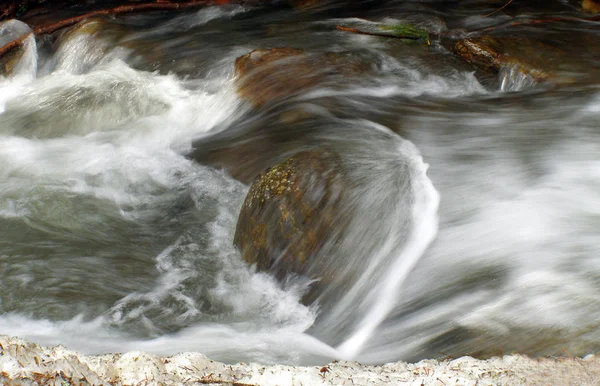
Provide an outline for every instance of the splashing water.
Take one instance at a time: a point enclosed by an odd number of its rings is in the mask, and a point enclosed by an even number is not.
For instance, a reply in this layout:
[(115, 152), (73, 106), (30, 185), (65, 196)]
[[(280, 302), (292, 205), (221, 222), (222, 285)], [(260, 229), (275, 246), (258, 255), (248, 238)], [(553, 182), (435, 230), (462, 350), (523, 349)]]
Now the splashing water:
[[(509, 68), (499, 74), (499, 91), (483, 88), (471, 71), (440, 54), (373, 38), (339, 34), (322, 35), (321, 22), (300, 24), (305, 31), (273, 36), (263, 32), (286, 27), (287, 11), (271, 14), (242, 7), (210, 8), (183, 15), (147, 16), (156, 29), (139, 28), (146, 16), (99, 22), (99, 33), (58, 33), (51, 53), (37, 49), (35, 37), (27, 38), (20, 60), (10, 75), (0, 79), (0, 283), (0, 331), (46, 344), (64, 344), (87, 353), (138, 350), (164, 354), (197, 350), (218, 360), (314, 364), (342, 358), (376, 363), (456, 353), (490, 354), (497, 347), (535, 354), (554, 353), (561, 346), (578, 355), (597, 349), (600, 310), (597, 226), (600, 216), (598, 146), (599, 99), (597, 89), (579, 95), (539, 94), (523, 107), (512, 102), (524, 91), (544, 92)], [(209, 140), (249, 128), (262, 127), (248, 139), (264, 141), (263, 148), (273, 153), (325, 144), (339, 152), (354, 184), (348, 192), (351, 217), (344, 239), (327, 249), (331, 259), (351, 281), (337, 285), (344, 290), (308, 307), (299, 303), (307, 284), (300, 280), (283, 284), (245, 264), (232, 244), (237, 216), (248, 188), (226, 172), (185, 158), (197, 139)], [(317, 50), (354, 51), (373, 59), (375, 73), (354, 84), (315, 88), (257, 110), (235, 95), (234, 58), (254, 48), (286, 45)], [(30, 31), (16, 21), (0, 26), (0, 35), (6, 40)], [(283, 112), (308, 111), (312, 117), (300, 122), (282, 120)], [(232, 149), (245, 141), (231, 140)]]

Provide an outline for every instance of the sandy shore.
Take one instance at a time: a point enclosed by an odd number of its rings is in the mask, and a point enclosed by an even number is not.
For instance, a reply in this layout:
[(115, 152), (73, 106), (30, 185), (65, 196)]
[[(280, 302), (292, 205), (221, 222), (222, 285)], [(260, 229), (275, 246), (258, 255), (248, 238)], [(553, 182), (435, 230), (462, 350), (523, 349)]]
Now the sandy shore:
[(229, 365), (213, 361), (200, 353), (184, 353), (169, 357), (160, 357), (139, 352), (94, 356), (84, 356), (60, 346), (47, 348), (15, 338), (0, 335), (0, 382), (4, 385), (161, 385), (230, 385), (239, 386), (258, 385), (262, 386), (309, 385), (476, 385), (600, 385), (600, 356), (589, 355), (585, 358), (532, 359), (518, 354), (484, 360), (478, 360), (468, 357), (445, 361), (427, 360), (412, 364), (401, 362), (387, 364), (380, 366), (368, 366), (353, 362), (336, 362), (323, 367), (266, 366), (255, 364), (243, 364)]

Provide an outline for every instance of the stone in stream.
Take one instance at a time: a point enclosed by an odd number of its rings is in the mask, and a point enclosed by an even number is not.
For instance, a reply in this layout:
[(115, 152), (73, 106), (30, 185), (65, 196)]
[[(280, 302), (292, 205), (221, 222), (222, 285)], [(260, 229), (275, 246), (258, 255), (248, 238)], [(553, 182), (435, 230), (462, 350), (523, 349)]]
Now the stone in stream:
[(237, 90), (239, 95), (257, 107), (292, 95), (297, 92), (311, 89), (320, 86), (336, 87), (348, 79), (365, 73), (370, 67), (369, 63), (352, 56), (341, 53), (309, 53), (300, 49), (284, 47), (283, 48), (257, 49), (237, 58), (235, 62), (235, 70)]
[(0, 55), (0, 77), (9, 77), (15, 74), (15, 71), (18, 71), (21, 61), (26, 53), (32, 49), (31, 45), (35, 45), (34, 38), (30, 35), (31, 29), (26, 24), (16, 20), (7, 20), (9, 21), (0, 22), (0, 46), (3, 46), (13, 40), (22, 39), (22, 43), (7, 51)]
[(344, 193), (347, 186), (339, 156), (331, 150), (318, 149), (299, 152), (282, 162), (270, 168), (259, 176), (251, 186), (239, 215), (235, 233), (234, 244), (240, 249), (243, 259), (250, 264), (256, 264), (258, 270), (269, 272), (281, 281), (291, 274), (302, 275), (319, 281), (312, 284), (310, 293), (305, 295), (303, 302), (308, 304), (318, 297), (321, 286), (326, 285), (332, 278), (334, 267), (328, 265), (319, 253), (326, 244), (334, 242), (341, 233), (340, 209)]
[(65, 30), (57, 32), (56, 50), (57, 68), (63, 70), (67, 70), (74, 73), (85, 73), (96, 64), (106, 58), (110, 52), (117, 44), (115, 36), (111, 34), (107, 34), (108, 28), (108, 24), (106, 19), (98, 17), (85, 20)]
[(57, 32), (58, 38), (56, 43), (58, 60), (57, 67), (76, 72), (86, 72), (95, 65), (112, 57), (119, 58), (129, 55), (131, 66), (144, 70), (157, 70), (155, 64), (161, 62), (164, 56), (158, 41), (144, 41), (140, 39), (132, 39), (128, 38), (133, 31), (122, 25), (111, 23), (106, 17), (94, 17), (83, 21), (66, 30)]
[(8, 77), (12, 75), (23, 56), (26, 52), (24, 45), (19, 45), (0, 57), (0, 76)]
[(514, 68), (524, 75), (530, 76), (534, 80), (538, 82), (547, 82), (554, 85), (566, 85), (588, 80), (592, 77), (597, 77), (597, 70), (591, 69), (589, 65), (584, 62), (577, 53), (570, 53), (558, 47), (544, 43), (536, 39), (524, 37), (495, 37), (487, 35), (480, 37), (461, 39), (452, 46), (452, 50), (463, 59), (484, 71), (498, 72), (503, 68)]
[(594, 13), (600, 13), (600, 1), (598, 0), (583, 0), (582, 3), (582, 8), (585, 12)]

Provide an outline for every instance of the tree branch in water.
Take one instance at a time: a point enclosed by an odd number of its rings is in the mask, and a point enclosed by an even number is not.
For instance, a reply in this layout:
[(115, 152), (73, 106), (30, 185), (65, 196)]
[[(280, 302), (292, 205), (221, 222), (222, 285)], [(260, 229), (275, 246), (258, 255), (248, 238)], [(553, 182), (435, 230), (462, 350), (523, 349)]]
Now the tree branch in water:
[(513, 0), (509, 0), (508, 2), (498, 9), (490, 13), (483, 16), (484, 17), (488, 17), (493, 15), (505, 8), (513, 2)]
[(527, 20), (510, 22), (510, 23), (492, 26), (476, 31), (478, 32), (491, 31), (499, 29), (497, 28), (514, 27), (524, 25), (534, 25), (550, 23), (557, 22), (593, 22), (600, 21), (600, 14), (595, 16), (586, 18), (570, 17), (557, 17), (538, 19)]
[(62, 20), (58, 22), (36, 28), (32, 32), (18, 38), (0, 47), (0, 57), (9, 51), (21, 45), (32, 33), (36, 36), (52, 33), (63, 28), (71, 26), (89, 18), (97, 16), (114, 15), (155, 10), (175, 10), (186, 9), (210, 5), (217, 5), (237, 3), (237, 4), (248, 3), (252, 1), (234, 0), (192, 0), (185, 2), (172, 2), (167, 0), (165, 1), (150, 3), (141, 3), (119, 6), (112, 8), (101, 10), (92, 11), (81, 15)]

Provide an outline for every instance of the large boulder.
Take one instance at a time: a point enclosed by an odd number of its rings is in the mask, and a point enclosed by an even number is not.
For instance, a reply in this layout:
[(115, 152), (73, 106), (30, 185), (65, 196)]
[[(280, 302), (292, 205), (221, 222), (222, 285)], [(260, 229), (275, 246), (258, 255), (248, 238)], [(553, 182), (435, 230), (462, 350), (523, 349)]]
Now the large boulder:
[(305, 91), (320, 86), (327, 85), (333, 87), (337, 87), (348, 79), (364, 73), (370, 68), (369, 64), (357, 57), (342, 53), (309, 53), (300, 49), (283, 47), (285, 48), (257, 49), (235, 59), (235, 70), (237, 89), (239, 95), (256, 106), (260, 106), (266, 103), (290, 96), (300, 91)]
[[(321, 252), (327, 244), (331, 245), (341, 235), (343, 222), (340, 218), (340, 210), (344, 193), (345, 177), (339, 156), (331, 150), (317, 149), (299, 152), (282, 162), (268, 169), (255, 180), (248, 193), (239, 215), (235, 234), (234, 243), (240, 250), (245, 261), (256, 266), (260, 270), (269, 272), (282, 281), (290, 274), (301, 275), (326, 284), (334, 273), (334, 268), (329, 265)], [(312, 286), (310, 293), (302, 300), (309, 304), (318, 294), (319, 283)]]

